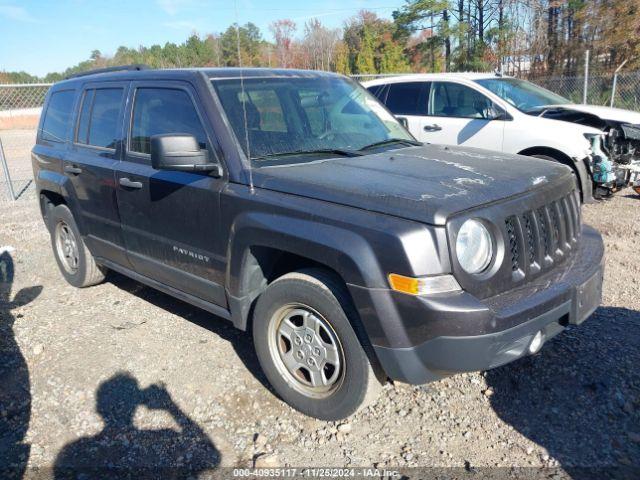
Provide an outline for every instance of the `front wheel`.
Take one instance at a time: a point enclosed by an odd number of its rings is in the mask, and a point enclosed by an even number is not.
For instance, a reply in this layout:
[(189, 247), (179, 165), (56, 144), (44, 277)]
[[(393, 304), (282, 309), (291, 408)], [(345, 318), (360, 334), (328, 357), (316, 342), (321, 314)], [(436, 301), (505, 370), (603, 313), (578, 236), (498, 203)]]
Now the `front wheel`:
[(298, 410), (308, 415), (325, 420), (337, 420), (347, 417), (376, 398), (381, 385), (375, 360), (366, 347), (367, 343), (359, 327), (358, 319), (343, 286), (328, 273), (316, 268), (287, 274), (274, 281), (259, 298), (254, 313), (253, 336), (258, 359), (269, 381), (281, 398)]

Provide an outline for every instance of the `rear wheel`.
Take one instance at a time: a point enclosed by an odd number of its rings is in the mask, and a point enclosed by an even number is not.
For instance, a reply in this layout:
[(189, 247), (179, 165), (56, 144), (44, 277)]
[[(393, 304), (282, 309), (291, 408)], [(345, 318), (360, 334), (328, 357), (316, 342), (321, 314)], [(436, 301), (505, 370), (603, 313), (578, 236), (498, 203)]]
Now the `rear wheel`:
[(97, 284), (103, 281), (105, 276), (105, 270), (97, 264), (83, 241), (71, 212), (66, 205), (57, 205), (50, 211), (48, 220), (54, 254), (60, 270), (66, 281), (76, 287), (85, 287)]
[(308, 415), (325, 420), (337, 420), (347, 417), (376, 398), (381, 385), (378, 379), (376, 362), (366, 346), (366, 340), (361, 334), (356, 314), (344, 289), (330, 274), (318, 269), (311, 269), (284, 275), (272, 283), (259, 298), (254, 313), (253, 334), (256, 351), (265, 374), (278, 394), (293, 407)]

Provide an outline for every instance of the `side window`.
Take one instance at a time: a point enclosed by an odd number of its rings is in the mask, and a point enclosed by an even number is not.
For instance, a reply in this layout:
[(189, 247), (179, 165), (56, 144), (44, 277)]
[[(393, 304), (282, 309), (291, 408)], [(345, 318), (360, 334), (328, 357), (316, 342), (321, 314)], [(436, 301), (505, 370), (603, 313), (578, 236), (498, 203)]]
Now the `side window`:
[(207, 138), (191, 98), (187, 92), (180, 89), (158, 88), (148, 88), (144, 87), (136, 89), (133, 110), (130, 139), (130, 150), (134, 152), (150, 154), (150, 140), (151, 136), (160, 134), (183, 133), (194, 135), (198, 141), (201, 149), (207, 149)]
[(41, 139), (52, 142), (65, 142), (67, 138), (72, 112), (75, 96), (75, 90), (65, 90), (56, 92), (52, 94), (42, 123), (41, 132)]
[(406, 82), (404, 83), (394, 83), (389, 85), (389, 89), (386, 100), (386, 106), (393, 114), (400, 115), (427, 115), (427, 107), (426, 94), (429, 84), (424, 82)]
[(386, 84), (380, 84), (382, 85), (378, 85), (372, 86), (367, 88), (368, 91), (377, 98), (382, 101), (383, 94), (385, 90)]
[(429, 115), (435, 116), (480, 119), (487, 119), (491, 118), (493, 110), (492, 102), (485, 96), (476, 90), (460, 84), (448, 82), (437, 82), (433, 84), (429, 105)]
[(122, 102), (123, 92), (123, 88), (104, 88), (102, 89), (93, 89), (85, 91), (82, 102), (76, 137), (76, 142), (82, 144), (105, 148), (115, 149), (116, 143), (116, 138), (120, 109)]

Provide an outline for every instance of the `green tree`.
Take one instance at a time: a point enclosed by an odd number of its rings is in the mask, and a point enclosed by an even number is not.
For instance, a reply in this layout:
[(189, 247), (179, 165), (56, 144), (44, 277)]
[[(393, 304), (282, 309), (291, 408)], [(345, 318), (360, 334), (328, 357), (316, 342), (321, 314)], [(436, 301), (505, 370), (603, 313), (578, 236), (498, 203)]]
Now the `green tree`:
[(373, 35), (367, 25), (364, 24), (360, 49), (356, 57), (356, 71), (361, 74), (376, 73), (375, 60), (374, 53), (375, 43)]

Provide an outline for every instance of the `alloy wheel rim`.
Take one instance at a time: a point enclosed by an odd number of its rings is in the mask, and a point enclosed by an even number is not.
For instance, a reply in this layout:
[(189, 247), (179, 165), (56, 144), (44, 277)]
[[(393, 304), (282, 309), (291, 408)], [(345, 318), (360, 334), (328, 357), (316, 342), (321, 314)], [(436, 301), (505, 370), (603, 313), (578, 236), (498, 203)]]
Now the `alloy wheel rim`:
[(343, 348), (334, 329), (324, 317), (309, 306), (298, 304), (289, 304), (276, 311), (269, 324), (269, 350), (279, 372), (289, 385), (300, 393), (313, 398), (322, 398), (331, 395), (341, 384), (344, 377), (345, 365)]
[(69, 225), (63, 221), (61, 221), (56, 225), (55, 234), (55, 242), (58, 256), (65, 271), (70, 274), (74, 274), (77, 272), (79, 263), (79, 253), (77, 240), (75, 235)]

